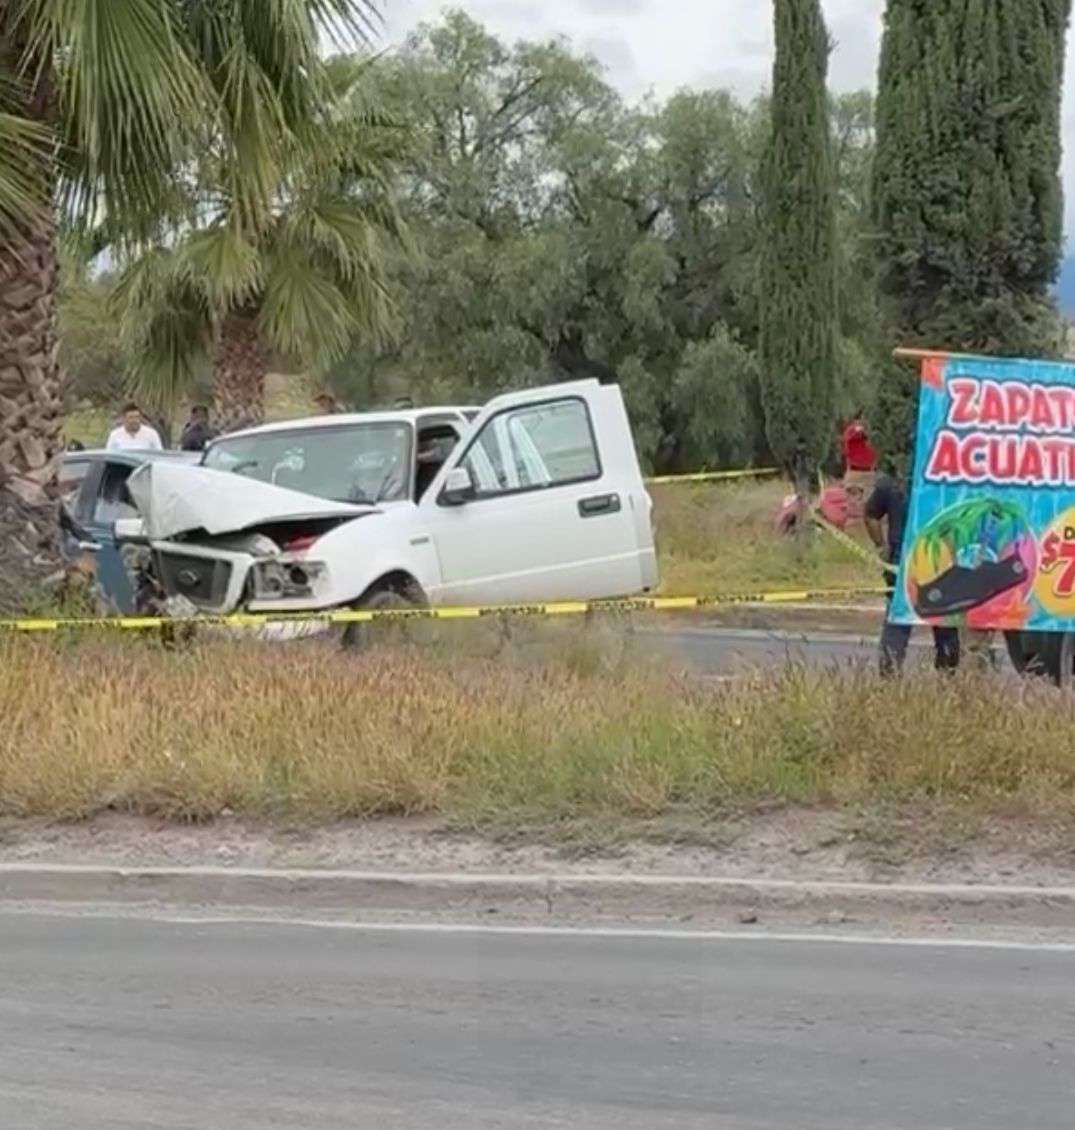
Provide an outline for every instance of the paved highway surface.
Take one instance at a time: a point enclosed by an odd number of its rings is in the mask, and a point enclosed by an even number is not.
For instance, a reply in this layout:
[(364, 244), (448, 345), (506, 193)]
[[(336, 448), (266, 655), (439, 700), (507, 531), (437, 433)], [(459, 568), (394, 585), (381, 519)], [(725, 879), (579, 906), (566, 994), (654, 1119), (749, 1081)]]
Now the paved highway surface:
[(737, 940), (352, 930), (281, 924), (181, 924), (147, 920), (0, 915), (0, 1124), (12, 1130), (231, 1130), (275, 1127), (308, 1130), (484, 1130), (495, 1127), (712, 1130), (1071, 1130), (1075, 1116), (1075, 953), (1040, 950)]
[[(877, 666), (878, 638), (823, 632), (791, 632), (678, 627), (671, 629), (640, 628), (635, 635), (638, 647), (644, 651), (655, 650), (668, 654), (670, 658), (705, 674), (732, 676), (753, 670), (777, 668), (789, 662), (816, 666), (842, 668), (856, 665)], [(932, 664), (932, 642), (928, 631), (921, 630), (913, 637), (908, 659), (908, 665)], [(1009, 669), (1002, 641), (995, 648), (995, 654), (1002, 669)]]
[[(652, 618), (639, 617), (633, 631), (626, 636), (640, 655), (660, 654), (676, 664), (710, 676), (735, 676), (758, 670), (770, 670), (792, 663), (835, 668), (865, 666), (873, 669), (877, 666), (881, 615), (878, 610), (876, 630), (870, 634), (816, 629), (796, 630), (734, 629), (687, 622), (662, 624)], [(928, 630), (918, 629), (912, 637), (908, 658), (908, 666), (932, 665), (932, 641)], [(999, 667), (1010, 672), (1003, 640), (998, 639), (993, 650)], [(320, 630), (314, 634), (323, 643), (336, 648), (340, 633)], [(454, 629), (449, 625), (428, 626), (427, 639), (437, 638), (441, 631), (446, 635)], [(611, 630), (612, 638), (627, 632), (611, 620), (600, 623), (603, 630)]]

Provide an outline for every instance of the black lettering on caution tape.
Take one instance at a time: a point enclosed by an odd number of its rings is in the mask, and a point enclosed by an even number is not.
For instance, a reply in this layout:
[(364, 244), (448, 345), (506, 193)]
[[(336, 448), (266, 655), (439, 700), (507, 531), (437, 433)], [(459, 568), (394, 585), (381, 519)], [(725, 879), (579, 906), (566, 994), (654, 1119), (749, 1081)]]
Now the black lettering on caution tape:
[(547, 605), (535, 605), (497, 606), (479, 608), (479, 617), (533, 617), (547, 615)]
[(586, 613), (628, 614), (655, 610), (656, 604), (654, 600), (641, 598), (618, 601), (594, 601), (589, 603), (586, 608)]
[(797, 590), (660, 598), (638, 598), (618, 600), (453, 608), (422, 608), (381, 610), (317, 611), (306, 613), (278, 613), (193, 616), (188, 618), (119, 617), (107, 618), (37, 618), (0, 620), (0, 631), (45, 632), (94, 628), (144, 630), (185, 626), (198, 627), (255, 628), (284, 623), (342, 623), (381, 620), (452, 620), (476, 617), (510, 618), (592, 614), (624, 615), (657, 611), (683, 611), (695, 608), (837, 599), (885, 595), (887, 589), (866, 587), (857, 589)]
[(438, 618), (437, 610), (421, 608), (414, 609), (389, 609), (373, 611), (369, 614), (370, 621), (391, 620), (430, 620)]

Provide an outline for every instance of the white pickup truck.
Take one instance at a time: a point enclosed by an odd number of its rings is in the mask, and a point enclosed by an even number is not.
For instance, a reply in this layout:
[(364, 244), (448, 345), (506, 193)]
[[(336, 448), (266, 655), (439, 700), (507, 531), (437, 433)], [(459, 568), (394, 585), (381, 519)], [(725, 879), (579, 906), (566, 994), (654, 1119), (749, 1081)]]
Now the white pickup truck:
[(295, 612), (353, 607), (497, 604), (627, 596), (653, 589), (659, 582), (650, 508), (620, 389), (585, 380), (499, 396), (483, 409), (449, 408), (330, 416), (268, 425), (219, 438), (208, 448), (201, 467), (151, 463), (133, 473), (127, 485), (142, 518), (116, 533), (150, 545), (159, 579), (168, 595), (186, 597), (200, 612)]

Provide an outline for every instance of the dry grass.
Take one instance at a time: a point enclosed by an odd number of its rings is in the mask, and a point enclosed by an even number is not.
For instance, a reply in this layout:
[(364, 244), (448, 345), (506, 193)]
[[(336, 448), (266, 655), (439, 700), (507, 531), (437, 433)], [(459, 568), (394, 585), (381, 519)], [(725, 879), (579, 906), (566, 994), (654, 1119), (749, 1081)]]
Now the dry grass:
[[(881, 582), (880, 570), (867, 564), (821, 533), (804, 550), (794, 538), (779, 537), (773, 528), (787, 484), (772, 480), (713, 485), (653, 487), (656, 529), (661, 557), (662, 590), (668, 593), (709, 594), (795, 588), (840, 588), (875, 587)], [(865, 546), (864, 531), (855, 531)]]
[(889, 686), (865, 672), (815, 673), (793, 668), (743, 683), (713, 686), (654, 669), (627, 657), (610, 666), (599, 648), (566, 645), (557, 657), (460, 658), (400, 647), (347, 658), (328, 646), (203, 642), (186, 652), (162, 653), (150, 640), (0, 639), (0, 815), (78, 819), (108, 808), (178, 820), (209, 820), (226, 809), (246, 816), (309, 820), (429, 813), (478, 827), (569, 826), (572, 822), (683, 817), (701, 824), (717, 814), (765, 802), (864, 806), (927, 801), (961, 811), (1021, 810), (1054, 816), (1075, 812), (1075, 702), (1045, 688), (923, 676)]

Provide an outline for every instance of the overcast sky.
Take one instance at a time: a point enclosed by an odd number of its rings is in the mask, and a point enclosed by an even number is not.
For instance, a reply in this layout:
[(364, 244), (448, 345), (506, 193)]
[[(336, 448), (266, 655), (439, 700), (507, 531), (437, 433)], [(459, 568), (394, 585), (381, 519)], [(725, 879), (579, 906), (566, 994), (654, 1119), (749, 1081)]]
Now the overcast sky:
[[(606, 67), (610, 80), (628, 95), (638, 95), (650, 89), (663, 96), (683, 86), (728, 88), (749, 97), (768, 85), (772, 61), (771, 0), (458, 0), (453, 4), (434, 0), (381, 0), (389, 41), (398, 41), (420, 21), (435, 18), (445, 7), (462, 7), (506, 40), (566, 35), (580, 48), (595, 55)], [(837, 44), (831, 66), (831, 84), (835, 90), (851, 90), (874, 85), (884, 0), (823, 0), (829, 30)], [(1075, 58), (1071, 56), (1065, 112), (1065, 176), (1068, 193), (1068, 232), (1075, 230)]]

